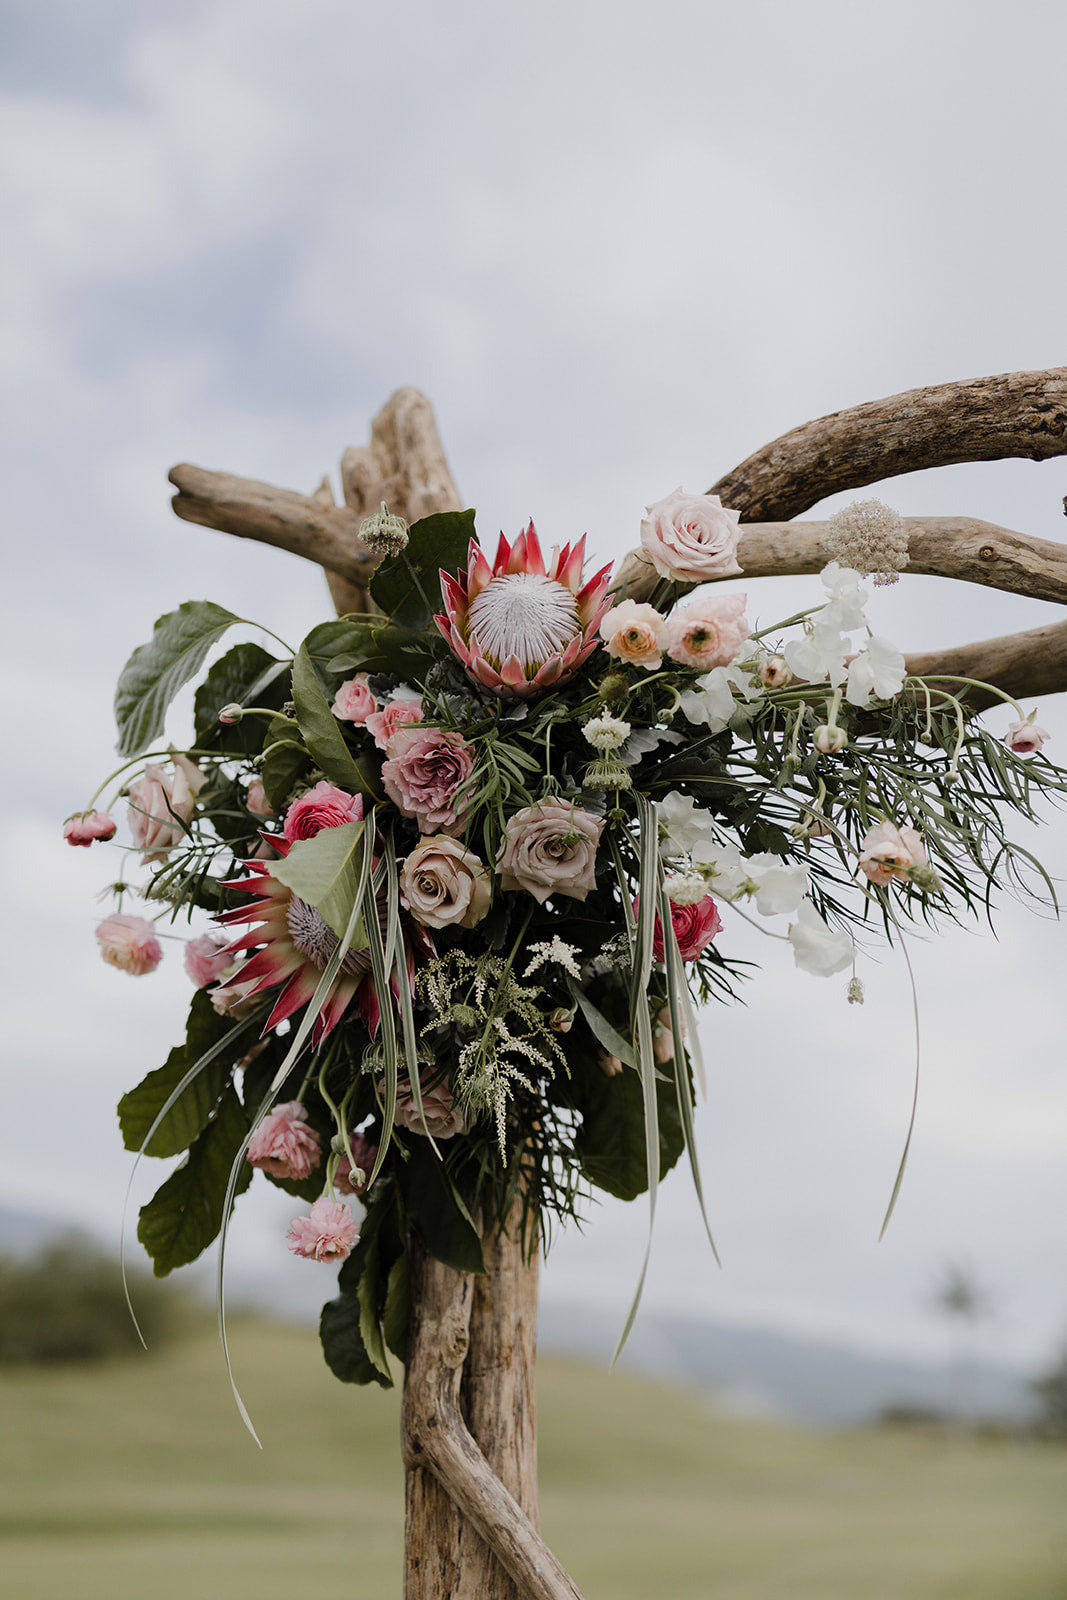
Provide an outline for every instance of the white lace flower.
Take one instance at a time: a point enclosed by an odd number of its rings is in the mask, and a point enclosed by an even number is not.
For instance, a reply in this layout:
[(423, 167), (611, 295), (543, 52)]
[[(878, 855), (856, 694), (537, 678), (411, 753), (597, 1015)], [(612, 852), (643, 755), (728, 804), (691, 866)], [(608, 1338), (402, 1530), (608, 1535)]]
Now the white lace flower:
[(851, 705), (864, 706), (871, 695), (878, 699), (890, 699), (901, 692), (906, 672), (904, 656), (895, 645), (882, 637), (870, 638), (867, 648), (854, 658), (848, 668), (846, 698)]
[(557, 934), (551, 940), (529, 946), (528, 951), (531, 958), (522, 976), (527, 979), (543, 965), (549, 962), (557, 964), (576, 979), (580, 978), (580, 967), (578, 963), (579, 948), (563, 942)]
[(823, 920), (812, 902), (805, 898), (799, 905), (797, 921), (789, 927), (788, 937), (793, 946), (795, 962), (798, 968), (814, 975), (828, 976), (842, 970), (853, 962), (853, 943), (848, 935), (831, 930)]

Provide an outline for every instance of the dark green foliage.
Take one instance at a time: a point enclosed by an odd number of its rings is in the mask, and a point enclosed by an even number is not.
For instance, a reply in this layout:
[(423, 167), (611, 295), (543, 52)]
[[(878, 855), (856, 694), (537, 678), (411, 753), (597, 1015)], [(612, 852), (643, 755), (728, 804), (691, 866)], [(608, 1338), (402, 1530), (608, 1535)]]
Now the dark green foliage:
[[(194, 1260), (219, 1234), (229, 1174), (240, 1147), (249, 1130), (249, 1120), (234, 1089), (227, 1088), (210, 1122), (188, 1151), (186, 1159), (139, 1212), (138, 1238), (152, 1258), (155, 1275), (159, 1277)], [(249, 1185), (253, 1169), (245, 1163), (235, 1192), (242, 1193)]]
[(248, 716), (231, 725), (220, 724), (217, 714), (228, 704), (254, 705), (280, 711), (288, 692), (287, 674), (289, 663), (278, 661), (257, 644), (245, 642), (237, 645), (215, 663), (197, 690), (194, 702), (194, 723), (195, 743), (200, 750), (211, 748), (224, 755), (254, 757), (262, 750), (265, 722), (261, 716)]
[(153, 1122), (184, 1077), (208, 1051), (217, 1050), (217, 1054), (201, 1069), (169, 1110), (144, 1150), (152, 1156), (172, 1156), (186, 1150), (206, 1125), (230, 1079), (234, 1063), (249, 1046), (249, 1030), (216, 1013), (206, 990), (196, 990), (190, 1009), (185, 1042), (171, 1051), (164, 1066), (149, 1073), (139, 1085), (122, 1097), (118, 1108), (121, 1131), (127, 1150), (140, 1151)]
[[(626, 1069), (612, 1077), (587, 1071), (586, 1081), (577, 1094), (584, 1116), (574, 1145), (584, 1173), (589, 1182), (622, 1199), (632, 1200), (648, 1189), (648, 1167), (642, 1085), (636, 1070)], [(677, 1162), (684, 1148), (676, 1089), (671, 1081), (658, 1077), (656, 1085), (661, 1179)]]
[(466, 510), (461, 512), (437, 513), (417, 521), (410, 527), (408, 547), (398, 556), (383, 559), (371, 582), (370, 593), (379, 611), (397, 626), (421, 629), (431, 625), (433, 616), (442, 608), (440, 569), (452, 574), (467, 567), (469, 543), (474, 536), (475, 511)]

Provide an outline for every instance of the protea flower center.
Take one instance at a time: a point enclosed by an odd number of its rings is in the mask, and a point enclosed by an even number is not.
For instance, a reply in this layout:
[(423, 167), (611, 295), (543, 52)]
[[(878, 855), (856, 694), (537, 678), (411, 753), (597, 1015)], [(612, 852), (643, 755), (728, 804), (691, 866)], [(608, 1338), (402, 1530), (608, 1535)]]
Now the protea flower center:
[(569, 643), (580, 634), (582, 627), (575, 595), (561, 583), (547, 576), (524, 572), (494, 576), (475, 598), (468, 612), (469, 639), (479, 653), (498, 670), (503, 662), (515, 657), (525, 670), (537, 667), (554, 655), (561, 655)]
[[(293, 893), (286, 914), (286, 919), (291, 939), (295, 947), (321, 971), (325, 969), (337, 948), (339, 939), (318, 911)], [(341, 970), (353, 974), (360, 974), (369, 970), (370, 962), (368, 951), (348, 950), (341, 964)]]

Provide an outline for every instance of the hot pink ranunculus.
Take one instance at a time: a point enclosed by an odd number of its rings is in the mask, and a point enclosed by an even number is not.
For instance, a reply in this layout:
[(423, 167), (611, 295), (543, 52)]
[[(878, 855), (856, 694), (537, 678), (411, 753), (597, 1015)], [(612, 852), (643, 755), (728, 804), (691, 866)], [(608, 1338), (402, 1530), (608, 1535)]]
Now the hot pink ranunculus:
[(679, 488), (662, 500), (647, 507), (647, 519), (641, 523), (641, 539), (644, 549), (656, 570), (663, 577), (697, 583), (728, 577), (742, 572), (736, 560), (736, 550), (740, 535), (739, 511), (723, 508), (717, 495), (689, 495)]
[(130, 785), (128, 819), (134, 845), (142, 850), (144, 862), (164, 861), (171, 849), (185, 838), (195, 807), (196, 795), (206, 779), (195, 764), (184, 755), (174, 754), (170, 771), (158, 765), (148, 766), (143, 776)]
[(656, 670), (662, 663), (662, 654), (668, 634), (668, 625), (665, 618), (651, 605), (626, 599), (605, 613), (599, 624), (599, 631), (609, 655), (626, 663), (650, 670)]
[(341, 1155), (333, 1180), (335, 1189), (341, 1193), (359, 1197), (366, 1191), (378, 1154), (379, 1146), (370, 1144), (361, 1134), (352, 1134), (349, 1141), (356, 1168), (364, 1174), (363, 1179), (354, 1185), (351, 1181), (352, 1167), (347, 1154)]
[(359, 1236), (359, 1230), (349, 1206), (323, 1197), (314, 1202), (308, 1216), (295, 1218), (290, 1225), (286, 1238), (288, 1248), (296, 1255), (310, 1259), (329, 1262), (344, 1260), (351, 1252)]
[(899, 827), (886, 820), (868, 830), (860, 845), (859, 865), (869, 880), (879, 886), (886, 886), (895, 879), (907, 879), (914, 868), (927, 865), (928, 856), (918, 830), (906, 825)]
[(747, 596), (743, 594), (732, 594), (718, 598), (705, 596), (693, 602), (681, 612), (671, 617), (667, 624), (667, 651), (672, 659), (686, 666), (705, 672), (733, 662), (751, 631), (744, 613)]
[(366, 718), (365, 725), (379, 748), (390, 757), (394, 752), (391, 747), (394, 736), (400, 729), (423, 723), (424, 714), (420, 698), (397, 697), (382, 709), (374, 712)]
[[(707, 894), (699, 901), (689, 904), (677, 904), (671, 901), (671, 921), (681, 957), (685, 961), (696, 960), (721, 929), (722, 925), (713, 896)], [(663, 962), (665, 953), (662, 924), (656, 915), (653, 937), (653, 959)], [(638, 911), (638, 901), (634, 901), (634, 912)]]
[(273, 1177), (298, 1181), (310, 1176), (321, 1161), (322, 1147), (318, 1133), (307, 1125), (305, 1107), (299, 1102), (288, 1102), (278, 1106), (264, 1118), (251, 1137), (246, 1154), (248, 1162)]
[(184, 955), (184, 964), (187, 975), (197, 988), (203, 988), (216, 981), (234, 964), (234, 957), (228, 951), (229, 940), (226, 935), (214, 932), (207, 932), (189, 941), (186, 945)]
[(283, 825), (283, 836), (290, 844), (313, 837), (325, 829), (336, 827), (361, 819), (363, 815), (363, 795), (354, 796), (323, 779), (288, 808)]
[(145, 919), (116, 912), (105, 919), (96, 928), (96, 937), (100, 945), (102, 957), (109, 964), (132, 975), (145, 975), (155, 970), (161, 962), (163, 953), (152, 924)]
[(88, 846), (97, 840), (106, 841), (114, 837), (116, 830), (116, 824), (109, 814), (93, 810), (69, 817), (63, 825), (63, 838), (73, 846)]
[(341, 684), (336, 694), (331, 708), (336, 718), (358, 725), (366, 724), (367, 716), (378, 711), (379, 707), (378, 701), (369, 688), (367, 674), (363, 673)]
[(453, 834), (462, 828), (466, 810), (459, 796), (474, 767), (473, 750), (458, 732), (416, 727), (397, 731), (391, 741), (392, 756), (382, 764), (382, 780), (387, 793), (404, 816), (416, 819), (422, 834)]

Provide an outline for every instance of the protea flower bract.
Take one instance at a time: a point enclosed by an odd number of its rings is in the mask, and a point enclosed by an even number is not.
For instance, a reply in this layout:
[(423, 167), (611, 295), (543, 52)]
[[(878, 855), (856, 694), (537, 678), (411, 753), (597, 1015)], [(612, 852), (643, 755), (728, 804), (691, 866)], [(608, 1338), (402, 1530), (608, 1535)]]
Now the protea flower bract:
[(471, 541), (467, 571), (455, 577), (440, 571), (444, 612), (434, 620), (473, 681), (501, 697), (529, 698), (568, 679), (597, 647), (596, 628), (608, 604), (609, 564), (582, 587), (585, 538), (554, 550), (547, 568), (532, 521), (512, 546), (501, 533), (495, 561), (491, 567), (477, 543)]

